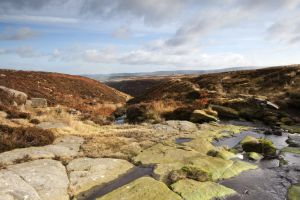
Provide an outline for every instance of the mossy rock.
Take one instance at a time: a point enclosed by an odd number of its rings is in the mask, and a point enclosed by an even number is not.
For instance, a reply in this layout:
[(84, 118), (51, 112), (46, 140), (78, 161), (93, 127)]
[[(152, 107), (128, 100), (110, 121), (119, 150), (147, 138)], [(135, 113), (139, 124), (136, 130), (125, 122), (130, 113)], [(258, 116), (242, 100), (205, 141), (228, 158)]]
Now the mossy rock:
[(262, 155), (255, 152), (248, 152), (247, 155), (250, 160), (258, 161), (262, 159), (264, 157)]
[(300, 184), (296, 184), (298, 185), (294, 185), (289, 188), (288, 193), (288, 200), (299, 200), (300, 198)]
[(223, 106), (216, 105), (212, 105), (211, 108), (216, 111), (218, 112), (218, 116), (221, 118), (230, 119), (239, 119), (239, 115), (238, 111), (235, 110), (231, 108)]
[(231, 189), (213, 182), (200, 182), (188, 179), (184, 179), (177, 182), (171, 185), (172, 190), (177, 193), (181, 195), (183, 199), (190, 200), (210, 200), (216, 198), (224, 198), (224, 197), (236, 194), (236, 192), (235, 191)]
[(254, 137), (250, 136), (247, 136), (243, 138), (240, 142), (241, 145), (243, 145), (243, 144), (251, 142), (252, 143), (253, 142), (254, 143), (258, 143), (258, 139)]
[(159, 181), (154, 180), (153, 178), (147, 177), (143, 177), (138, 179), (111, 192), (103, 196), (104, 197), (97, 198), (97, 200), (116, 200), (120, 199), (125, 200), (141, 200), (145, 199), (150, 200), (182, 200), (182, 198), (178, 195), (170, 190), (165, 184)]
[(179, 180), (187, 178), (202, 182), (209, 181), (213, 180), (212, 179), (212, 175), (206, 171), (203, 171), (203, 170), (196, 167), (190, 166), (185, 166), (179, 170), (175, 170), (171, 172), (170, 171), (169, 178), (170, 182), (173, 183), (178, 181)]
[(270, 158), (276, 156), (276, 149), (272, 142), (270, 140), (264, 139), (257, 139), (249, 136), (248, 138), (248, 136), (242, 140), (241, 143), (242, 147), (245, 152), (254, 152), (262, 154), (265, 157)]
[(255, 165), (241, 161), (239, 161), (225, 160), (220, 158), (207, 156), (202, 156), (204, 157), (199, 157), (192, 159), (188, 162), (186, 166), (193, 166), (197, 168), (207, 172), (212, 175), (211, 176), (213, 181), (217, 180), (230, 178), (235, 176), (239, 174), (244, 171), (257, 168)]
[(300, 155), (300, 148), (294, 147), (283, 147), (285, 148), (281, 149), (281, 152), (285, 153), (285, 152), (289, 153), (298, 154)]

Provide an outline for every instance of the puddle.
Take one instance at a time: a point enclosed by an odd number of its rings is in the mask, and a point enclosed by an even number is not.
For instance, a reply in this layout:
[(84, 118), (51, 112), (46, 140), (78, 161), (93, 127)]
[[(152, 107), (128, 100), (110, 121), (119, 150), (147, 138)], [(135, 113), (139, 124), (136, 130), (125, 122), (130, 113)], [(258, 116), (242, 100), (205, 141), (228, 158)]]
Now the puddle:
[(192, 141), (194, 139), (190, 138), (176, 138), (175, 141), (176, 144), (181, 144)]
[(95, 199), (105, 195), (112, 191), (129, 183), (135, 180), (144, 176), (151, 176), (153, 172), (153, 168), (151, 167), (135, 167), (135, 168), (129, 171), (129, 172), (115, 180), (109, 183), (102, 187), (98, 188), (97, 187), (93, 189), (87, 193), (77, 198), (80, 200), (80, 199), (85, 200), (95, 200)]
[(118, 125), (123, 124), (125, 123), (126, 115), (124, 115), (115, 119), (115, 124), (120, 124)]

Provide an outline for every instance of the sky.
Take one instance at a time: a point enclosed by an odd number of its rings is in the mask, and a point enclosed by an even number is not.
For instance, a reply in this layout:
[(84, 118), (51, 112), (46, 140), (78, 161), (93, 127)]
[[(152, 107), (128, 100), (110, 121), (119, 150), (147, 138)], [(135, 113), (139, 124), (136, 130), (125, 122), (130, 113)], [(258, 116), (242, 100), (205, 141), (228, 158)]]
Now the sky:
[(139, 72), (169, 70), (207, 70), (231, 67), (254, 66), (274, 66), (300, 63), (300, 0), (0, 0), (0, 68), (47, 71), (59, 72), (73, 74), (100, 74), (130, 72)]

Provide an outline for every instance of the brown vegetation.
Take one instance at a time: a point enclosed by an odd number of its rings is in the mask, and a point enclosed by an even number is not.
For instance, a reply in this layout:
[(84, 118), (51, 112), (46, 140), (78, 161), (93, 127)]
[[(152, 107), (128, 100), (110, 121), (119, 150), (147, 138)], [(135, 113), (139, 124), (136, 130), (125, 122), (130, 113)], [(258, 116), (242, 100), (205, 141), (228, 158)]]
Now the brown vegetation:
[(89, 112), (104, 115), (110, 115), (115, 108), (109, 107), (110, 108), (100, 106), (104, 104), (124, 104), (128, 96), (97, 81), (88, 78), (57, 73), (39, 72), (20, 71), (8, 70), (0, 70), (0, 73), (6, 75), (1, 77), (0, 78), (0, 85), (27, 93), (29, 98), (34, 97), (43, 98), (47, 99), (49, 105), (52, 106), (59, 104), (85, 112)]
[(17, 148), (21, 148), (33, 146), (41, 146), (51, 144), (54, 140), (54, 134), (50, 131), (37, 128), (33, 127), (11, 127), (3, 125), (0, 125), (0, 152), (11, 150)]

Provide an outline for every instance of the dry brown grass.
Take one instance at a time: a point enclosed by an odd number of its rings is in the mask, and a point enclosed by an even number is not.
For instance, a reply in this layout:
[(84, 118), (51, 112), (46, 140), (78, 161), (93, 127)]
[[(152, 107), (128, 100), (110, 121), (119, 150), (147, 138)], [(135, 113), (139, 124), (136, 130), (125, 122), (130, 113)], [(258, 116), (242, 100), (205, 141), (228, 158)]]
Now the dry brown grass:
[(30, 127), (11, 127), (3, 125), (0, 125), (0, 152), (11, 150), (17, 148), (21, 148), (33, 146), (42, 146), (50, 144), (54, 141), (54, 135), (51, 131), (39, 129), (40, 128)]

